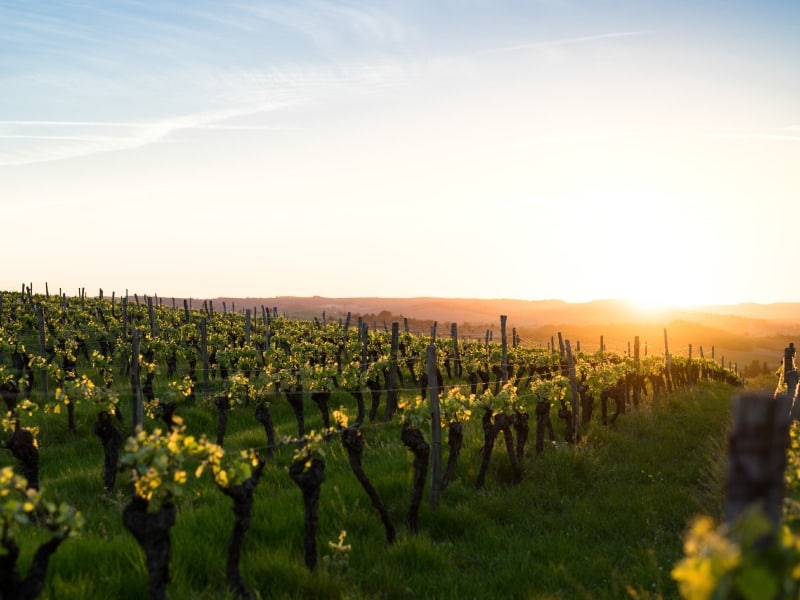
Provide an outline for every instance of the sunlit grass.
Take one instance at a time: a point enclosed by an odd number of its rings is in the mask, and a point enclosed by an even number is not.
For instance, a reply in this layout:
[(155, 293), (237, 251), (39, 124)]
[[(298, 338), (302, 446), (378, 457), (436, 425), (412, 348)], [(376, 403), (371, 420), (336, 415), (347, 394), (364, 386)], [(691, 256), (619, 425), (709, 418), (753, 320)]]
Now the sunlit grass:
[[(475, 489), (482, 435), (476, 419), (469, 423), (457, 473), (435, 510), (425, 497), (420, 516), (420, 532), (411, 534), (406, 523), (411, 486), (411, 455), (400, 442), (399, 423), (365, 422), (364, 468), (387, 507), (397, 529), (398, 539), (390, 546), (376, 511), (350, 470), (346, 453), (336, 436), (326, 446), (326, 472), (321, 494), (318, 547), (322, 558), (343, 529), (352, 548), (344, 571), (329, 571), (322, 562), (314, 573), (303, 566), (303, 511), (300, 491), (287, 476), (291, 447), (277, 449), (256, 491), (253, 519), (246, 540), (240, 568), (249, 587), (263, 598), (625, 598), (629, 588), (668, 598), (677, 595), (668, 573), (681, 554), (681, 540), (690, 518), (699, 512), (719, 516), (721, 501), (720, 468), (732, 391), (724, 386), (700, 385), (651, 407), (625, 414), (611, 428), (591, 423), (578, 447), (559, 442), (537, 457), (534, 450), (535, 422), (532, 418), (522, 483), (513, 486), (511, 468), (502, 443), (496, 446), (484, 489)], [(41, 483), (50, 496), (76, 504), (88, 519), (83, 535), (66, 541), (52, 559), (43, 598), (145, 598), (147, 577), (142, 551), (121, 523), (121, 511), (129, 496), (128, 476), (121, 474), (115, 492), (105, 497), (101, 481), (102, 449), (91, 431), (92, 409), (79, 406), (78, 433), (67, 432), (65, 415), (41, 415)], [(207, 481), (189, 482), (172, 533), (170, 599), (227, 598), (224, 555), (233, 520), (230, 500)], [(252, 416), (252, 407), (231, 410), (225, 444), (229, 450), (266, 446), (264, 431)], [(216, 415), (210, 407), (182, 407), (188, 432), (216, 437)], [(279, 436), (295, 436), (297, 427), (287, 402), (277, 399), (272, 409)], [(33, 530), (24, 538), (21, 567), (26, 570), (36, 543), (47, 538), (45, 532)], [(306, 402), (307, 428), (321, 428), (317, 406)], [(346, 402), (354, 415), (355, 404), (343, 394), (331, 406)], [(15, 464), (9, 452), (0, 454), (0, 464)]]

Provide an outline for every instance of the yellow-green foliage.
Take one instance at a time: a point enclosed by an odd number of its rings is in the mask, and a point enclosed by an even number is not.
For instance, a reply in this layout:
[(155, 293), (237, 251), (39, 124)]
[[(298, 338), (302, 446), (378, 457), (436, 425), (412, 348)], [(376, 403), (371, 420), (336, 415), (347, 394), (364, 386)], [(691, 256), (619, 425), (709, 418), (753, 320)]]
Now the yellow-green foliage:
[(41, 491), (27, 487), (27, 479), (15, 473), (11, 466), (0, 468), (0, 556), (8, 551), (7, 544), (16, 542), (23, 527), (33, 523), (38, 518), (58, 538), (65, 538), (77, 534), (84, 526), (84, 517), (72, 506), (65, 503), (57, 504), (46, 499)]
[(676, 564), (672, 571), (672, 577), (677, 583), (681, 596), (688, 600), (743, 598), (750, 600), (781, 598), (797, 598), (800, 594), (800, 538), (797, 531), (800, 522), (797, 497), (800, 491), (800, 430), (796, 421), (791, 427), (786, 472), (787, 495), (783, 521), (777, 532), (758, 506), (753, 507), (730, 526), (716, 524), (711, 518), (704, 516), (695, 520), (684, 542), (684, 558)]

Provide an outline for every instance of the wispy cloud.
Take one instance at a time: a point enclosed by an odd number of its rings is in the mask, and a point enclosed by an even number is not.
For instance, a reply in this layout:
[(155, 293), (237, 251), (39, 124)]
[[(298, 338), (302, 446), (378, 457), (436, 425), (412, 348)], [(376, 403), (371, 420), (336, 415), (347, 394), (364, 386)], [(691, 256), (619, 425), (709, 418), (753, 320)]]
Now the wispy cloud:
[(581, 36), (569, 37), (538, 41), (491, 48), (478, 53), (479, 54), (485, 54), (531, 50), (546, 50), (562, 47), (593, 44), (615, 39), (647, 36), (655, 34), (656, 30), (642, 30), (638, 31), (628, 31), (603, 33)]
[[(197, 129), (242, 130), (273, 130), (278, 128), (260, 125), (225, 124), (225, 121), (277, 109), (284, 105), (261, 105), (256, 107), (224, 109), (140, 122), (97, 121), (23, 120), (0, 120), (0, 140), (24, 140), (43, 143), (32, 147), (0, 146), (0, 167), (14, 166), (74, 158), (100, 153), (132, 149), (160, 142), (179, 131)], [(97, 129), (104, 129), (117, 135), (96, 135)]]
[(275, 23), (280, 26), (299, 33), (310, 40), (316, 45), (326, 47), (337, 44), (350, 44), (354, 37), (367, 41), (380, 43), (401, 41), (407, 34), (408, 25), (387, 12), (372, 7), (368, 8), (361, 5), (321, 0), (311, 0), (304, 2), (277, 4), (260, 4), (244, 5), (242, 9), (258, 19)]

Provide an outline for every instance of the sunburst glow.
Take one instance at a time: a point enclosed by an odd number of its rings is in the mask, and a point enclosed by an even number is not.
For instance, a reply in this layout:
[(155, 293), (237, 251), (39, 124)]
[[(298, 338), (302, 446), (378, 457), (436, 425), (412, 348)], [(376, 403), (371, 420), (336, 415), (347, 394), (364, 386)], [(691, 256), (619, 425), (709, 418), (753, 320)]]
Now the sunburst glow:
[(466, 3), (456, 9), (448, 2), (355, 4), (346, 1), (219, 5), (202, 0), (191, 7), (169, 0), (160, 3), (48, 4), (47, 14), (25, 3), (0, 4), (4, 35), (0, 40), (0, 179), (6, 255), (20, 257), (3, 265), (0, 289), (17, 289), (22, 281), (74, 290), (83, 287), (201, 297), (229, 295), (419, 296), (585, 300), (623, 297), (643, 308), (721, 302), (798, 300), (798, 286), (785, 272), (787, 241), (795, 238), (794, 208), (800, 196), (798, 114), (800, 82), (800, 4), (710, 4), (702, 8), (661, 0), (640, 8), (598, 6), (592, 2)]

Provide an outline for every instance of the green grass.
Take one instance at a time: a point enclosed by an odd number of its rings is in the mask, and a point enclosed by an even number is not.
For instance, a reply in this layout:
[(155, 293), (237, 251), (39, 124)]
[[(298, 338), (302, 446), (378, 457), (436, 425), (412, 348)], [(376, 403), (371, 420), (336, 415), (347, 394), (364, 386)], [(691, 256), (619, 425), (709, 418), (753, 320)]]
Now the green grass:
[[(241, 570), (250, 588), (261, 598), (623, 598), (632, 596), (675, 598), (677, 593), (668, 573), (682, 554), (682, 537), (692, 516), (699, 513), (720, 517), (725, 433), (728, 425), (731, 388), (703, 384), (643, 410), (622, 415), (613, 427), (591, 423), (577, 447), (559, 442), (537, 457), (534, 452), (535, 424), (532, 420), (522, 482), (515, 486), (503, 444), (497, 444), (484, 489), (475, 489), (481, 441), (478, 421), (469, 423), (458, 470), (435, 511), (426, 499), (421, 509), (419, 533), (411, 533), (406, 526), (413, 458), (401, 443), (397, 423), (365, 423), (364, 467), (394, 520), (399, 539), (387, 546), (383, 525), (348, 466), (347, 455), (336, 437), (327, 446), (325, 481), (321, 491), (318, 545), (321, 558), (344, 529), (351, 548), (347, 569), (320, 568), (310, 573), (303, 564), (301, 495), (286, 473), (292, 450), (284, 447), (274, 455), (257, 489), (253, 520), (246, 538)], [(66, 541), (52, 558), (42, 599), (103, 598), (136, 599), (146, 597), (147, 576), (142, 552), (121, 523), (121, 511), (128, 498), (127, 478), (120, 475), (114, 495), (102, 496), (100, 442), (91, 434), (92, 412), (78, 407), (78, 433), (67, 432), (65, 415), (41, 415), (41, 482), (48, 497), (77, 504), (88, 520), (83, 535)], [(170, 599), (229, 598), (225, 584), (225, 553), (232, 520), (231, 502), (205, 480), (188, 484), (172, 534), (171, 582), (168, 589)], [(247, 408), (231, 411), (225, 446), (229, 450), (266, 445), (265, 433)], [(215, 437), (216, 421), (209, 408), (182, 409), (189, 431)], [(279, 435), (294, 435), (297, 428), (287, 402), (278, 400), (272, 408)], [(25, 531), (20, 567), (25, 571), (37, 544), (47, 533), (33, 529)], [(321, 427), (317, 407), (306, 403), (307, 428)], [(9, 452), (2, 452), (0, 464), (15, 464)], [(353, 400), (344, 394), (331, 407)]]

